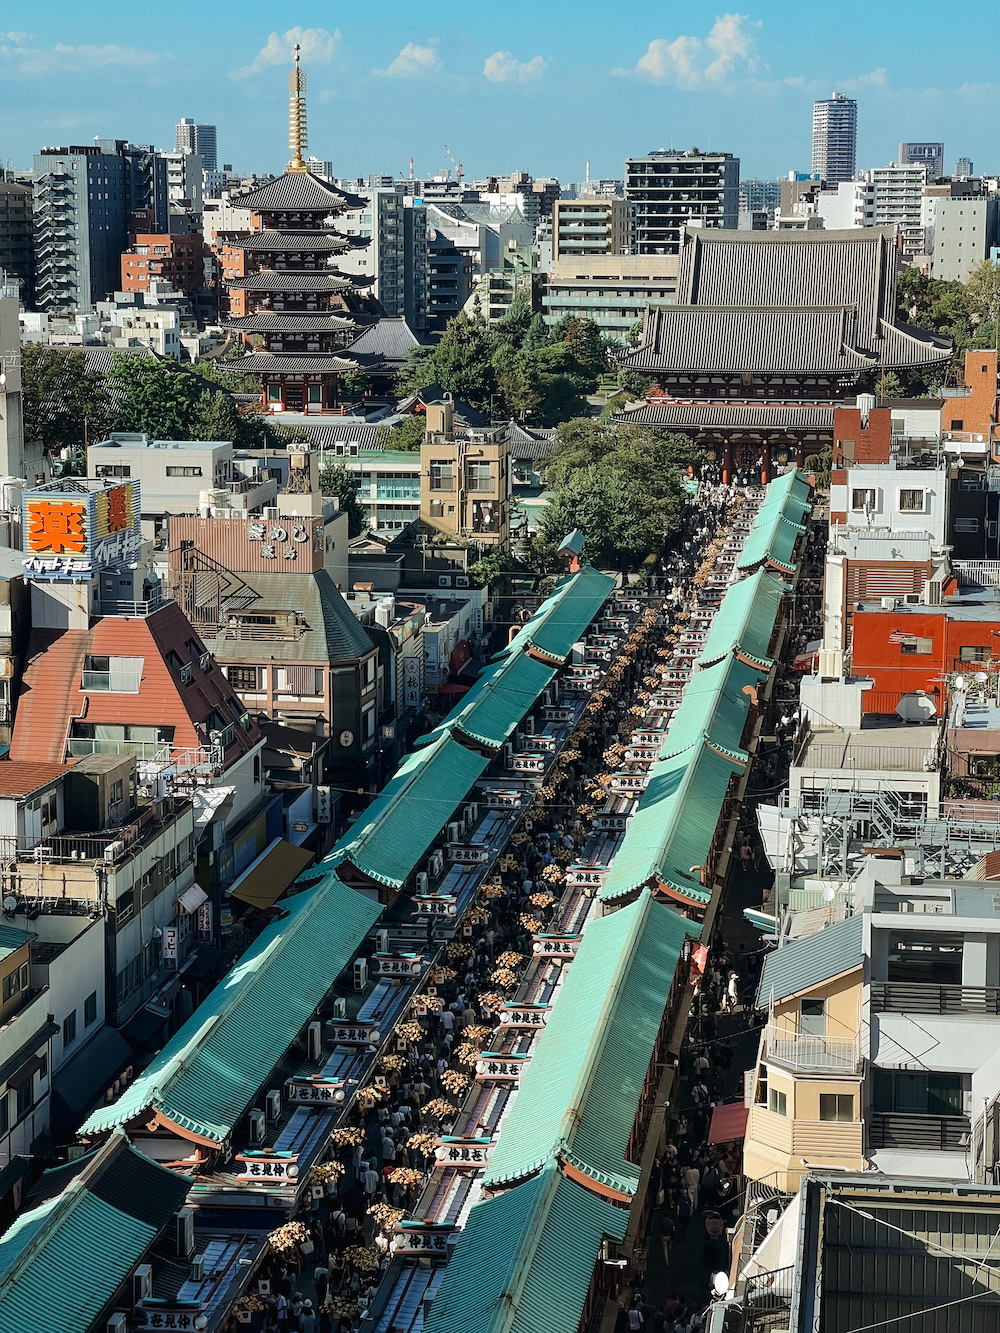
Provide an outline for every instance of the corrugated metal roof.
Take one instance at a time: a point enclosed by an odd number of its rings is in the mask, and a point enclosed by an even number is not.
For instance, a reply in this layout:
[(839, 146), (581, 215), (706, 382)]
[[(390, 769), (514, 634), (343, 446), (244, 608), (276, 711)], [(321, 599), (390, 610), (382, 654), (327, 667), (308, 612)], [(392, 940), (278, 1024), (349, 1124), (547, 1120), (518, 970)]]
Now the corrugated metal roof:
[(741, 752), (743, 732), (751, 701), (744, 691), (746, 686), (755, 687), (767, 674), (767, 669), (751, 666), (730, 655), (713, 665), (694, 673), (686, 687), (681, 701), (668, 726), (661, 753), (665, 755), (686, 749), (707, 735), (715, 744), (734, 752)]
[(588, 565), (559, 582), (552, 594), (502, 651), (503, 655), (533, 649), (554, 663), (562, 664), (568, 656), (573, 645), (585, 631), (615, 587), (615, 579)]
[(7, 1333), (86, 1333), (182, 1202), (192, 1180), (163, 1168), (132, 1148), (122, 1135), (117, 1135), (79, 1170), (66, 1188), (17, 1218), (0, 1239), (0, 1327)]
[(684, 900), (701, 906), (710, 902), (711, 890), (700, 883), (698, 872), (690, 868), (705, 865), (733, 773), (743, 765), (710, 747), (704, 737), (689, 748), (658, 760), (606, 877), (600, 898), (611, 902), (651, 883), (658, 883)]
[(425, 1333), (577, 1333), (603, 1239), (623, 1240), (629, 1214), (563, 1177), (552, 1163), (538, 1177), (494, 1198), (481, 1200), (472, 1208), (425, 1323)]
[(0, 922), (0, 961), (4, 961), (31, 941), (37, 938), (36, 933), (24, 931), (12, 926), (5, 922)]
[(723, 598), (704, 644), (699, 662), (704, 668), (727, 657), (734, 651), (740, 651), (761, 663), (770, 664), (768, 653), (779, 609), (786, 590), (784, 583), (762, 570), (751, 576), (731, 585)]
[(516, 654), (490, 666), (437, 728), (417, 744), (423, 744), (446, 732), (458, 731), (476, 743), (499, 749), (534, 705), (545, 688), (556, 675), (556, 669), (523, 654)]
[(333, 865), (346, 861), (376, 881), (400, 889), (487, 765), (489, 760), (443, 734), (436, 742), (407, 756), (388, 783), (322, 864)]
[(670, 908), (654, 902), (648, 890), (636, 902), (589, 925), (520, 1085), (484, 1179), (494, 1187), (525, 1179), (554, 1156), (571, 1160), (579, 1170), (624, 1192), (635, 1192), (639, 1168), (625, 1157), (675, 969), (685, 938), (701, 929)]
[(288, 914), (270, 923), (212, 993), (117, 1101), (92, 1113), (81, 1133), (95, 1135), (155, 1112), (214, 1144), (226, 1141), (263, 1082), (289, 1048), (381, 912), (380, 905), (344, 885), (329, 871), (318, 886), (282, 903)]
[(757, 1006), (763, 1007), (809, 989), (861, 965), (864, 959), (862, 937), (864, 915), (858, 914), (830, 924), (813, 934), (788, 941), (766, 957), (757, 993)]

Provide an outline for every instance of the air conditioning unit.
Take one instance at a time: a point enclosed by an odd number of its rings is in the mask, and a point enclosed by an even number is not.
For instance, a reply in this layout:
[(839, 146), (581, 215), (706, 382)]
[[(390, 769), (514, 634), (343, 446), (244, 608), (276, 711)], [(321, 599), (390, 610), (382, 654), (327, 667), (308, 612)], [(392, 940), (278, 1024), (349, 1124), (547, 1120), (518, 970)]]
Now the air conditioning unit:
[(385, 954), (390, 952), (389, 943), (389, 931), (386, 929), (381, 929), (376, 932), (376, 948), (379, 953)]
[(449, 823), (447, 827), (447, 835), (449, 843), (458, 843), (460, 840), (460, 826), (459, 822), (455, 821)]
[(927, 605), (938, 606), (942, 604), (942, 584), (940, 580), (929, 580), (925, 586), (925, 597)]
[(478, 804), (471, 803), (465, 807), (465, 822), (467, 831), (471, 829), (477, 823), (479, 814)]
[(322, 1054), (322, 1024), (317, 1021), (313, 1021), (306, 1028), (306, 1044), (307, 1058), (311, 1061), (320, 1061)]
[(281, 1092), (275, 1088), (267, 1092), (265, 1099), (265, 1109), (266, 1117), (270, 1122), (275, 1122), (280, 1118), (281, 1110)]
[(444, 588), (452, 588), (452, 575), (439, 575), (438, 580), (438, 586)]
[(429, 879), (426, 872), (418, 872), (416, 876), (416, 892), (419, 896), (428, 894)]
[(455, 586), (459, 588), (468, 588), (470, 585), (470, 578), (466, 575), (458, 575), (455, 579)]
[(512, 762), (514, 750), (513, 746), (509, 741), (503, 745), (503, 753), (504, 767), (509, 768)]
[(439, 850), (435, 850), (429, 859), (428, 866), (428, 871), (431, 878), (435, 879), (440, 877), (443, 873), (444, 863), (443, 853)]
[(265, 507), (263, 510), (263, 518), (267, 521), (277, 521), (280, 517), (280, 512), (278, 507)]
[(205, 1277), (205, 1254), (199, 1254), (193, 1258), (190, 1271), (190, 1276), (191, 1280), (199, 1282), (203, 1281)]
[(120, 840), (115, 840), (107, 845), (104, 850), (104, 858), (105, 862), (115, 862), (124, 850), (124, 843)]
[(116, 1312), (109, 1316), (106, 1326), (106, 1333), (128, 1333), (127, 1317), (124, 1312)]
[(254, 1109), (249, 1112), (249, 1139), (251, 1144), (260, 1145), (265, 1142), (266, 1132), (266, 1120), (264, 1112), (258, 1109)]
[(882, 610), (891, 611), (895, 608), (896, 603), (896, 599), (891, 596), (884, 596), (880, 598)]
[(529, 715), (523, 720), (523, 726), (525, 735), (530, 736), (535, 736), (535, 720), (533, 716)]
[(920, 593), (908, 593), (904, 595), (906, 604), (920, 604), (921, 598)]
[(148, 1263), (137, 1266), (133, 1274), (133, 1301), (135, 1305), (152, 1294), (152, 1268)]
[(343, 997), (338, 997), (333, 1001), (332, 1010), (332, 1016), (335, 1021), (342, 1021), (346, 1019), (347, 1013), (346, 999)]
[(360, 992), (365, 990), (368, 984), (368, 960), (363, 957), (358, 957), (353, 964), (353, 981), (354, 989)]
[(184, 1207), (179, 1210), (176, 1219), (176, 1251), (178, 1255), (186, 1258), (194, 1252), (194, 1229), (195, 1213), (192, 1207)]

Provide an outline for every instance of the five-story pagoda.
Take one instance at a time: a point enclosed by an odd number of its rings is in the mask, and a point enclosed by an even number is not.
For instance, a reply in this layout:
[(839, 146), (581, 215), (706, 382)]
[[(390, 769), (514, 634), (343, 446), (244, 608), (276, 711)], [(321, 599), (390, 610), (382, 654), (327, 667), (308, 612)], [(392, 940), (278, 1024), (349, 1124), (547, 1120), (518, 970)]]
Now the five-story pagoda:
[(357, 367), (354, 361), (337, 353), (357, 336), (358, 322), (369, 323), (379, 308), (361, 289), (362, 283), (336, 270), (336, 257), (355, 243), (335, 230), (335, 219), (345, 211), (362, 207), (364, 201), (344, 193), (308, 170), (302, 156), (307, 146), (305, 93), (306, 81), (297, 44), (290, 76), (289, 145), (292, 156), (285, 174), (231, 200), (234, 206), (252, 211), (253, 232), (229, 240), (219, 252), (231, 311), (226, 326), (239, 334), (252, 350), (226, 368), (260, 377), (265, 411), (319, 414), (338, 411), (338, 377)]

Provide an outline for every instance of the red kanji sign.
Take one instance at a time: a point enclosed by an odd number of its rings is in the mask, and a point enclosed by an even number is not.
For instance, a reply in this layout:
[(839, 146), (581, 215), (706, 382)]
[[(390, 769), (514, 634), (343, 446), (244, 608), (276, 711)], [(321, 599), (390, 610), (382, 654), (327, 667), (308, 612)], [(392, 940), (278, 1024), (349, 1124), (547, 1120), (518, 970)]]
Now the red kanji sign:
[(128, 502), (128, 493), (125, 487), (118, 487), (109, 491), (107, 495), (107, 520), (109, 533), (128, 529), (131, 525)]

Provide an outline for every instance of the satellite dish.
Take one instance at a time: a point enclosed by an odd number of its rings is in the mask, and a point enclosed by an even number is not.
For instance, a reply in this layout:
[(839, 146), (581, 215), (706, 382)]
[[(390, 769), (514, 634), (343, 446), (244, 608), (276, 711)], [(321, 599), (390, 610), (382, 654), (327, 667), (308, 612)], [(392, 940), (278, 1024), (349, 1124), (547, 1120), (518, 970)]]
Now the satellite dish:
[(966, 681), (964, 676), (959, 675), (954, 678), (954, 689), (960, 691), (964, 690), (966, 687)]
[(823, 894), (825, 901), (832, 902), (836, 895), (836, 890), (832, 884), (824, 885)]
[(983, 684), (987, 683), (989, 678), (987, 672), (979, 671), (975, 673), (973, 679), (978, 684)]
[(18, 904), (18, 899), (14, 896), (6, 896), (3, 900), (3, 909), (5, 913), (12, 914), (16, 911)]
[(728, 1273), (721, 1271), (714, 1274), (712, 1280), (712, 1289), (716, 1297), (724, 1297), (728, 1291), (729, 1285)]

